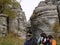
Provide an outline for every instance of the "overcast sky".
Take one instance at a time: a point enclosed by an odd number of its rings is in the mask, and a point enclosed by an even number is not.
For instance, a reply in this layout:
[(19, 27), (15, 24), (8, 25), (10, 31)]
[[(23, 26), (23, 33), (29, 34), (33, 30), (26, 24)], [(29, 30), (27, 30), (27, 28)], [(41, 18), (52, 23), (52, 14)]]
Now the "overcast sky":
[[(23, 10), (25, 13), (27, 20), (29, 20), (31, 15), (32, 15), (33, 11), (34, 10), (37, 5), (38, 7), (39, 2), (44, 0), (21, 0), (21, 6)], [(20, 2), (20, 0), (16, 0), (19, 2)]]

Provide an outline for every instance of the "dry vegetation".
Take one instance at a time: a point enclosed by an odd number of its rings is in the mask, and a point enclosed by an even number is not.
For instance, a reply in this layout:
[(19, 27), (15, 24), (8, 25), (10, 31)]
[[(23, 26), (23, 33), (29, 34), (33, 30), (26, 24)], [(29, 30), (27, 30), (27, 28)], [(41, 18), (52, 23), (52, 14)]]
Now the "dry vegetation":
[(23, 45), (24, 43), (24, 39), (18, 39), (18, 37), (11, 34), (9, 34), (9, 35), (3, 38), (0, 38), (0, 45)]
[[(24, 39), (21, 38), (20, 40), (17, 36), (18, 35), (13, 35), (15, 34), (11, 33), (7, 36), (2, 38), (0, 38), (0, 45), (23, 45), (24, 43)], [(60, 40), (58, 40), (58, 44), (56, 45), (60, 45)]]
[(54, 35), (55, 39), (56, 37), (57, 43), (59, 45), (60, 45), (60, 36), (58, 36), (58, 31), (60, 27), (58, 21), (56, 21), (55, 26), (54, 24), (53, 31), (55, 32)]

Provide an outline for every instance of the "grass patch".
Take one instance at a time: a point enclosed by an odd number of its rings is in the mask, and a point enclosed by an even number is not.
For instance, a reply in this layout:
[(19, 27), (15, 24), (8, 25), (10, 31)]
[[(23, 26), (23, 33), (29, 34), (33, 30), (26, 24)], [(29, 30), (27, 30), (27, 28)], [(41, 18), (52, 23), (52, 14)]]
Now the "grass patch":
[(19, 39), (18, 37), (11, 34), (8, 35), (8, 36), (1, 38), (0, 39), (0, 45), (23, 45), (24, 43), (24, 39)]
[(57, 43), (57, 45), (60, 45), (60, 43)]

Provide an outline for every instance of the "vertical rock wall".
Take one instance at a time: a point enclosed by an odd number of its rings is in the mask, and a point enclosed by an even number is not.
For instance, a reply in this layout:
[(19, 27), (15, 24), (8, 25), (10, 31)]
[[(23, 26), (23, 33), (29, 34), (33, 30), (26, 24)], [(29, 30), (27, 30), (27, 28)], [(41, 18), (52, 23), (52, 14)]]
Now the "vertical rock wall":
[[(54, 32), (52, 28), (53, 28), (54, 24), (56, 21), (57, 19), (58, 21), (58, 17), (57, 6), (59, 1), (55, 0), (44, 0), (46, 1), (41, 1), (37, 7), (35, 9), (33, 13), (33, 14), (30, 19), (31, 21), (32, 30), (35, 36), (38, 37), (40, 36), (40, 33), (44, 32), (49, 35), (50, 34), (51, 36)], [(55, 2), (56, 1), (58, 2)]]
[(3, 37), (7, 35), (7, 16), (4, 14), (0, 14), (0, 37)]
[[(16, 12), (16, 14), (15, 18), (9, 17), (8, 17), (4, 14), (0, 14), (0, 37), (5, 37), (8, 33), (13, 32), (13, 33), (18, 35), (20, 37), (25, 37), (25, 32), (27, 24), (27, 23), (26, 19), (25, 14), (22, 9), (20, 5), (17, 7), (11, 7), (12, 10)], [(12, 16), (13, 16), (13, 15), (12, 14)]]
[(24, 12), (23, 12), (21, 7), (20, 6), (14, 9), (14, 8), (12, 9), (17, 12), (15, 13), (17, 14), (15, 18), (9, 18), (9, 30), (13, 32), (14, 33), (18, 34), (19, 38), (21, 36), (25, 36), (26, 25), (27, 23), (26, 18)]

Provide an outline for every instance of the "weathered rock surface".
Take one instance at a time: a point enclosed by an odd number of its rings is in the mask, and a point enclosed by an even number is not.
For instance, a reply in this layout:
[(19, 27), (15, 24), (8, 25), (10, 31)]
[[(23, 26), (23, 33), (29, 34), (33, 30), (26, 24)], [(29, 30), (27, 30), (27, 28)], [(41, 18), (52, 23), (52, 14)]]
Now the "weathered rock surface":
[[(57, 19), (58, 21), (58, 17), (57, 6), (59, 1), (57, 0), (47, 0), (40, 2), (38, 6), (39, 7), (36, 7), (33, 13), (33, 14), (30, 19), (31, 20), (31, 24), (32, 30), (35, 36), (38, 37), (40, 36), (40, 33), (44, 32), (49, 35), (50, 33), (50, 35), (54, 33), (53, 29), (52, 28), (54, 24), (56, 21)], [(55, 2), (56, 1), (58, 2)]]
[(21, 8), (22, 7), (19, 7), (12, 10), (16, 11), (17, 14), (15, 18), (14, 19), (10, 18), (9, 21), (9, 30), (16, 34), (18, 34), (19, 38), (21, 36), (25, 36), (26, 25), (27, 23), (25, 15)]
[(20, 37), (25, 37), (25, 32), (27, 24), (27, 23), (26, 19), (25, 14), (22, 9), (21, 6), (19, 6), (11, 9), (14, 11), (16, 11), (16, 15), (15, 18), (13, 18), (5, 16), (5, 14), (0, 14), (0, 37), (5, 37), (9, 32), (13, 32), (13, 33), (18, 35)]
[(2, 37), (6, 36), (7, 32), (7, 16), (4, 14), (0, 14), (0, 37)]

